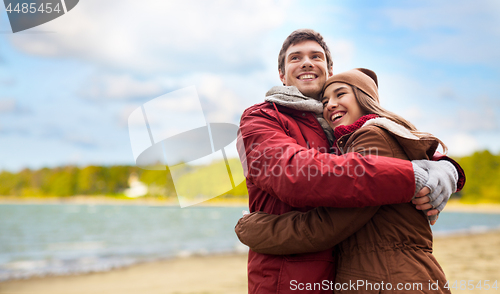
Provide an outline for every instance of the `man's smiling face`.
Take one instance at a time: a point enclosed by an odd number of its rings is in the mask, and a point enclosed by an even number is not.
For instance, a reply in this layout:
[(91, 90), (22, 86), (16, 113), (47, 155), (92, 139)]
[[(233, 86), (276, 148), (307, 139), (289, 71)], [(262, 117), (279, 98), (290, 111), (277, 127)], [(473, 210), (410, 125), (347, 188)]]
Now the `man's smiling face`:
[(316, 41), (308, 40), (290, 46), (287, 50), (285, 56), (285, 73), (280, 72), (280, 80), (287, 86), (296, 86), (300, 92), (306, 96), (318, 99), (327, 78), (333, 74), (329, 73), (327, 61), (325, 53), (322, 47), (316, 42)]

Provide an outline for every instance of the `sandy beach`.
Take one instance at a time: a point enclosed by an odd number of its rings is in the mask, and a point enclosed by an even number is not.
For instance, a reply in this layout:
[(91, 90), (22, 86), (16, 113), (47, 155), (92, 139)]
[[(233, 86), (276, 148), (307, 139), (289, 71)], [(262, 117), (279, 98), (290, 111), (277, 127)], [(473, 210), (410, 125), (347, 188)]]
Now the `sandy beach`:
[(474, 280), (475, 287), (478, 282), (488, 280), (490, 285), (497, 280), (498, 289), (480, 290), (474, 287), (474, 290), (460, 290), (452, 289), (452, 293), (500, 293), (500, 231), (482, 234), (441, 237), (436, 237), (434, 241), (434, 255), (440, 263), (450, 283), (457, 281), (459, 285), (462, 280)]
[[(247, 293), (246, 268), (246, 254), (238, 255), (206, 256), (190, 257), (136, 265), (103, 273), (95, 273), (72, 276), (58, 276), (20, 280), (16, 280), (0, 283), (0, 294), (106, 294), (111, 293), (130, 294), (134, 293), (163, 294), (188, 294), (202, 293), (206, 294), (225, 293), (230, 294)], [(500, 280), (500, 232), (490, 232), (485, 234), (437, 237), (434, 244), (435, 255), (442, 266), (450, 282), (457, 282), (458, 289), (452, 289), (454, 293), (496, 293), (500, 290), (491, 289), (487, 291), (475, 288), (479, 281), (489, 280), (491, 286), (495, 280)], [(473, 280), (475, 290), (459, 290), (461, 280)]]
[(112, 294), (141, 294), (146, 293), (151, 294), (160, 293), (164, 294), (225, 293), (246, 293), (247, 286), (246, 273), (246, 265), (247, 257), (245, 253), (241, 255), (215, 256), (182, 258), (157, 262), (140, 264), (129, 267), (101, 273), (95, 273), (73, 276), (57, 276), (24, 280), (17, 280), (0, 283), (0, 293), (5, 294), (20, 293), (27, 294)]

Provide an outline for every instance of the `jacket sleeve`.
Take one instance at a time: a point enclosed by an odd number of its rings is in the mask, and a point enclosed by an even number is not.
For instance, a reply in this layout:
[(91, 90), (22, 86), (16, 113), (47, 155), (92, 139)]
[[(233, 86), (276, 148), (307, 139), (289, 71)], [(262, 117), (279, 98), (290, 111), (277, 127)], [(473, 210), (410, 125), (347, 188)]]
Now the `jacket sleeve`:
[(255, 212), (245, 216), (239, 220), (235, 228), (235, 232), (242, 243), (248, 246), (254, 251), (258, 253), (278, 255), (282, 255), (306, 253), (322, 251), (331, 248), (345, 239), (354, 233), (366, 224), (373, 216), (378, 211), (379, 207), (347, 208), (318, 207), (305, 213), (296, 211), (289, 212), (281, 215), (274, 215), (261, 212)]
[[(234, 229), (241, 242), (247, 245), (254, 251), (258, 253), (281, 255), (315, 252), (325, 250), (334, 246), (353, 234), (366, 224), (378, 211), (379, 207), (349, 208), (335, 208), (319, 207), (304, 213), (294, 211), (279, 215), (272, 215), (261, 212), (256, 212), (241, 218)], [(356, 132), (351, 138), (350, 149), (362, 155), (374, 154), (378, 156), (393, 157), (398, 156), (402, 158), (406, 156), (393, 137), (383, 130), (377, 127), (367, 127)]]
[(276, 117), (276, 113), (264, 108), (254, 108), (246, 111), (241, 118), (240, 129), (240, 137), (237, 144), (241, 160), (246, 171), (246, 178), (258, 187), (284, 202), (295, 207), (319, 206), (338, 207), (355, 207), (374, 206), (409, 202), (415, 193), (415, 182), (412, 164), (408, 161), (378, 156), (370, 156), (363, 157), (356, 153), (351, 153), (341, 156), (326, 153), (322, 153), (315, 149), (308, 149), (299, 145), (296, 140), (286, 134), (285, 130)]
[(442, 154), (438, 152), (436, 152), (433, 157), (432, 160), (436, 161), (441, 160), (446, 160), (450, 162), (454, 165), (457, 170), (459, 177), (457, 184), (457, 191), (455, 192), (461, 191), (464, 186), (466, 181), (465, 172), (457, 162), (451, 158)]

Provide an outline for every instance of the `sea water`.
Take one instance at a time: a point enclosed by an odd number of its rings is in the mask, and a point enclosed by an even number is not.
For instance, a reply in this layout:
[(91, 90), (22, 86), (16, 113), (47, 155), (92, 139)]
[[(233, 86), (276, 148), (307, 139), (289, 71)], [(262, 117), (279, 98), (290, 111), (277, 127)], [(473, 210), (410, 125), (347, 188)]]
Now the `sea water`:
[[(234, 226), (246, 207), (157, 207), (134, 205), (91, 205), (57, 204), (19, 205), (0, 205), (0, 280), (19, 279), (35, 276), (58, 275), (100, 271), (104, 271), (137, 263), (177, 257), (240, 252), (247, 252), (247, 247), (240, 243), (234, 232)], [(433, 230), (435, 235), (482, 232), (490, 230), (500, 229), (500, 214), (461, 213), (443, 212)]]

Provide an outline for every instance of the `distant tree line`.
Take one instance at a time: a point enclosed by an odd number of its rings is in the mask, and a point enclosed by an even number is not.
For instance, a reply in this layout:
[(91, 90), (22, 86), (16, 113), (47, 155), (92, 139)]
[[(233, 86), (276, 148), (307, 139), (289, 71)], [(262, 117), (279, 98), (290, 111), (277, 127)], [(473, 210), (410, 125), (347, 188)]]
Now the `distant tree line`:
[[(52, 168), (44, 168), (36, 170), (28, 169), (24, 169), (19, 172), (15, 173), (7, 171), (0, 171), (0, 196), (22, 196), (26, 197), (55, 196), (63, 197), (77, 195), (89, 195), (124, 196), (125, 189), (129, 188), (129, 181), (130, 175), (135, 174), (141, 182), (148, 186), (148, 197), (154, 197), (167, 198), (176, 197), (176, 191), (167, 166), (165, 170), (160, 171), (146, 170), (133, 166), (89, 166), (85, 167), (69, 166)], [(223, 198), (238, 196), (239, 197), (248, 195), (245, 183), (243, 182), (234, 189), (229, 191), (227, 195), (222, 195)], [(197, 185), (207, 185), (207, 184), (202, 172), (196, 181)]]
[(480, 152), (475, 152), (474, 154), (460, 158), (457, 161), (465, 171), (466, 177), (466, 183), (462, 191), (456, 194), (456, 196), (460, 197), (461, 202), (468, 203), (491, 202), (500, 203), (500, 152), (497, 156), (487, 151), (482, 151)]
[[(75, 166), (65, 166), (54, 168), (44, 168), (36, 170), (26, 169), (16, 173), (5, 171), (0, 171), (0, 195), (15, 196), (54, 196), (95, 195), (121, 196), (129, 186), (128, 180), (131, 174), (136, 174), (141, 182), (147, 185), (150, 193), (146, 196), (166, 198), (177, 197), (175, 188), (167, 166), (166, 171), (153, 171), (141, 169), (135, 166), (88, 166), (83, 168)], [(482, 151), (457, 159), (458, 163), (462, 166), (466, 174), (466, 185), (462, 191), (453, 196), (466, 203), (491, 202), (500, 202), (500, 154), (496, 155), (492, 154), (488, 151)], [(190, 185), (203, 191), (204, 187), (208, 187), (220, 177), (228, 176), (212, 172), (211, 167), (209, 166), (196, 171), (190, 170), (191, 175), (190, 182), (185, 185)], [(248, 193), (244, 181), (221, 198), (245, 197)]]

